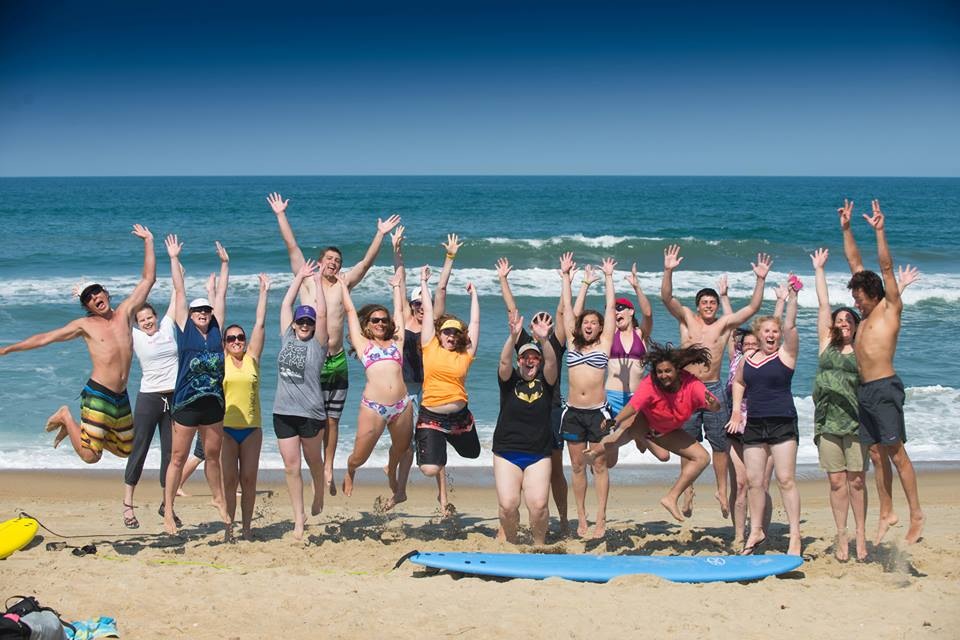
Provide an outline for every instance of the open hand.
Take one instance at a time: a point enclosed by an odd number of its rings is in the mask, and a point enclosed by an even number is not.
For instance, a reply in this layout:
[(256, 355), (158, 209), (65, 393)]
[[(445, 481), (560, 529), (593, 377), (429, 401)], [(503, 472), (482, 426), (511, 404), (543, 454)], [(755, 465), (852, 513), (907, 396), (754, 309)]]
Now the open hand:
[(535, 315), (531, 323), (532, 332), (536, 339), (541, 342), (547, 340), (553, 328), (553, 322), (551, 317), (546, 312), (541, 312)]
[(603, 259), (601, 264), (601, 268), (605, 276), (612, 276), (614, 272), (617, 263), (612, 257), (608, 257)]
[(724, 274), (719, 277), (717, 282), (718, 294), (723, 297), (728, 295), (728, 279), (726, 274)]
[(463, 243), (459, 241), (458, 235), (452, 233), (447, 235), (447, 242), (441, 244), (445, 249), (447, 254), (454, 257)]
[(813, 266), (815, 270), (824, 268), (829, 256), (829, 251), (825, 248), (817, 248), (814, 253), (810, 255)]
[(379, 233), (383, 235), (387, 235), (400, 223), (401, 219), (399, 215), (393, 214), (385, 221), (379, 218), (378, 217), (377, 228)]
[(179, 242), (177, 234), (169, 234), (165, 240), (165, 244), (169, 258), (177, 258), (182, 250), (183, 244)]
[(751, 263), (751, 266), (756, 276), (761, 279), (766, 279), (773, 262), (772, 258), (768, 254), (762, 253), (757, 253), (757, 263)]
[(134, 224), (131, 233), (136, 236), (146, 241), (153, 241), (153, 235), (147, 227), (139, 224)]
[(561, 255), (560, 260), (560, 270), (561, 274), (568, 274), (574, 269), (576, 264), (573, 259), (573, 252), (566, 252)]
[(519, 311), (515, 309), (508, 314), (508, 325), (511, 336), (517, 336), (521, 333), (523, 326), (523, 318), (519, 313)]
[(402, 244), (405, 238), (404, 236), (405, 228), (403, 225), (398, 225), (395, 230), (391, 234), (391, 242), (394, 253), (399, 254), (401, 253)]
[(671, 270), (675, 269), (679, 266), (683, 259), (680, 255), (680, 246), (676, 244), (670, 245), (664, 249), (664, 270)]
[(920, 279), (921, 275), (919, 269), (908, 264), (906, 267), (898, 266), (898, 276), (897, 278), (901, 291), (907, 287)]
[(290, 199), (284, 200), (279, 193), (273, 192), (267, 196), (267, 201), (275, 214), (279, 216), (284, 214)]
[(507, 279), (509, 274), (512, 270), (512, 267), (506, 257), (502, 257), (497, 260), (496, 265), (496, 271), (499, 278), (503, 279)]

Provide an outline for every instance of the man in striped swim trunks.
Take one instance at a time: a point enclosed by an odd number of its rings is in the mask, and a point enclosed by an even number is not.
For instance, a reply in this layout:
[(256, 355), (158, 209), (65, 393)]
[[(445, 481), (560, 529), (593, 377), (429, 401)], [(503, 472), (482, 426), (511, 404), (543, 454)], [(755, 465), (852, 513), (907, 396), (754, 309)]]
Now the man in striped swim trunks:
[(131, 451), (133, 439), (133, 426), (130, 405), (126, 390), (132, 359), (132, 324), (135, 311), (145, 302), (156, 279), (155, 258), (152, 233), (137, 223), (131, 232), (144, 241), (144, 262), (141, 280), (130, 295), (115, 309), (110, 306), (110, 293), (99, 283), (78, 284), (74, 291), (87, 315), (72, 321), (60, 328), (38, 334), (0, 349), (0, 357), (12, 352), (29, 350), (82, 337), (86, 343), (93, 367), (91, 375), (81, 393), (81, 418), (78, 424), (65, 404), (47, 420), (46, 431), (57, 431), (54, 442), (55, 448), (68, 436), (80, 459), (91, 464), (99, 461), (104, 449), (120, 457), (127, 457)]

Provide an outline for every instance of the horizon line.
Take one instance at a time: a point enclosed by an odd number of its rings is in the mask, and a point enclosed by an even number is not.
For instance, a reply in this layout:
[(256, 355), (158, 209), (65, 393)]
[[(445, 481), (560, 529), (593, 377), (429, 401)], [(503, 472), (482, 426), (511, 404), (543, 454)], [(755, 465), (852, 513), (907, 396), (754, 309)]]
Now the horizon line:
[(451, 177), (528, 178), (549, 178), (553, 177), (576, 178), (762, 178), (819, 178), (854, 179), (873, 178), (898, 179), (958, 179), (960, 175), (909, 175), (887, 174), (861, 175), (776, 174), (691, 174), (669, 173), (662, 174), (618, 173), (515, 173), (508, 174), (484, 173), (372, 173), (273, 174), (248, 173), (172, 174), (88, 174), (66, 175), (1, 175), (0, 180), (17, 179), (80, 179), (103, 178), (125, 179), (130, 178), (320, 178), (334, 177), (373, 178), (430, 178)]

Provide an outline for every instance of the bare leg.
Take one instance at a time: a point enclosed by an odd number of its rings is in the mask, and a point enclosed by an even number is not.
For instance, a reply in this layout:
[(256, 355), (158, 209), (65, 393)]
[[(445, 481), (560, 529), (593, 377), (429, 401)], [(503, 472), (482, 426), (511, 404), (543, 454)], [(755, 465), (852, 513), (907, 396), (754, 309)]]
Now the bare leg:
[(225, 539), (230, 540), (232, 536), (232, 521), (226, 509), (226, 502), (224, 496), (224, 489), (220, 459), (223, 439), (224, 435), (221, 422), (212, 425), (202, 426), (200, 430), (205, 453), (208, 457), (204, 465), (205, 475), (213, 497), (212, 501), (219, 513), (221, 519), (226, 526)]
[(220, 462), (223, 480), (225, 504), (231, 525), (235, 522), (237, 498), (236, 492), (239, 485), (239, 465), (240, 447), (232, 437), (225, 435), (221, 448)]
[(865, 488), (865, 472), (848, 472), (845, 473), (848, 486), (849, 500), (853, 511), (856, 528), (856, 553), (858, 561), (864, 561), (867, 557), (867, 551), (865, 535), (865, 530), (867, 503), (867, 494)]
[(191, 496), (184, 489), (187, 482), (192, 475), (204, 460), (193, 455), (189, 455), (183, 467), (181, 476), (178, 480), (178, 488), (176, 492), (176, 496), (187, 497)]
[(725, 451), (717, 450), (712, 452), (712, 459), (717, 485), (717, 490), (715, 497), (720, 505), (721, 514), (723, 518), (729, 517), (729, 507), (727, 491), (727, 480), (729, 460), (729, 454)]
[(497, 539), (513, 544), (517, 544), (517, 531), (519, 524), (519, 513), (520, 497), (524, 474), (520, 468), (495, 453), (494, 458), (494, 477), (498, 503), (498, 513), (500, 528)]
[(554, 449), (551, 454), (551, 477), (550, 484), (554, 502), (557, 509), (560, 525), (561, 535), (566, 536), (568, 532), (568, 486), (563, 467), (563, 449)]
[(167, 533), (174, 534), (178, 531), (175, 518), (174, 505), (177, 489), (180, 485), (180, 481), (186, 460), (197, 429), (196, 427), (187, 427), (174, 422), (173, 426), (171, 456), (167, 471), (164, 490), (164, 527)]
[(57, 430), (53, 445), (55, 449), (68, 436), (77, 454), (85, 463), (92, 464), (98, 462), (102, 454), (84, 446), (81, 439), (82, 430), (80, 424), (74, 420), (68, 407), (64, 405), (48, 418), (45, 428), (47, 432)]
[[(241, 501), (242, 535), (245, 540), (250, 540), (252, 536), (252, 519), (256, 500), (257, 480), (263, 435), (262, 430), (258, 428), (245, 438), (240, 446), (239, 459), (239, 480), (242, 491)], [(230, 490), (225, 490), (226, 496), (230, 497)]]
[(327, 416), (327, 425), (323, 435), (324, 451), (324, 480), (331, 496), (335, 496), (337, 492), (336, 484), (333, 476), (334, 462), (338, 440), (338, 428), (340, 417), (335, 418)]
[(578, 520), (577, 535), (584, 538), (588, 531), (588, 524), (585, 507), (585, 500), (587, 485), (586, 471), (584, 455), (585, 443), (571, 442), (567, 441), (567, 446), (570, 458), (572, 473), (572, 481)]
[(728, 466), (730, 478), (730, 491), (729, 504), (732, 505), (734, 533), (734, 539), (733, 544), (735, 548), (740, 548), (743, 544), (745, 533), (747, 502), (747, 481), (746, 470), (743, 460), (743, 446), (741, 442), (734, 439), (731, 443), (729, 454), (731, 464)]
[(659, 437), (658, 443), (668, 450), (681, 457), (681, 473), (677, 480), (666, 495), (660, 501), (661, 505), (678, 521), (684, 521), (684, 515), (678, 505), (681, 496), (694, 482), (701, 474), (709, 463), (710, 457), (706, 450), (694, 439), (681, 428)]
[(768, 445), (744, 445), (743, 450), (744, 463), (747, 475), (748, 489), (748, 505), (751, 516), (750, 523), (750, 531), (744, 546), (744, 553), (750, 553), (766, 540), (763, 517), (767, 496), (764, 486), (766, 477), (766, 469), (768, 454)]
[(800, 497), (799, 490), (796, 485), (796, 460), (798, 444), (794, 439), (770, 445), (770, 453), (774, 460), (774, 469), (789, 524), (789, 543), (788, 554), (795, 555), (800, 555), (801, 551), (800, 518)]
[[(693, 503), (695, 495), (695, 490), (692, 483), (684, 490), (683, 497), (683, 503), (680, 510), (683, 517), (691, 517), (693, 513)], [(681, 467), (680, 476), (682, 478), (687, 471), (686, 467), (690, 464), (688, 460), (681, 457), (680, 464)], [(698, 472), (696, 476), (700, 475)]]
[(592, 466), (594, 478), (594, 485), (598, 502), (598, 509), (594, 532), (592, 538), (597, 539), (601, 538), (605, 535), (606, 525), (606, 511), (609, 494), (609, 475), (605, 456), (599, 456), (593, 461)]
[(323, 484), (324, 474), (324, 452), (323, 438), (320, 433), (313, 437), (300, 439), (300, 445), (310, 473), (314, 492), (311, 507), (311, 515), (315, 516), (321, 513), (324, 505), (324, 499), (325, 493)]
[(925, 518), (920, 505), (915, 471), (911, 461), (903, 445), (899, 443), (895, 445), (882, 447), (889, 450), (889, 456), (897, 470), (901, 484), (907, 500), (910, 513), (910, 525), (905, 539), (908, 544), (912, 544), (918, 542), (922, 535)]
[(413, 430), (413, 423), (412, 406), (409, 406), (387, 426), (391, 439), (388, 462), (388, 479), (392, 495), (379, 503), (382, 511), (388, 511), (398, 504), (407, 500), (406, 489), (408, 480), (409, 466), (402, 470), (402, 462), (405, 458), (412, 457), (411, 443)]
[(847, 516), (850, 504), (850, 497), (848, 489), (848, 472), (844, 471), (837, 472), (827, 472), (830, 489), (829, 498), (837, 530), (835, 549), (835, 558), (843, 563), (849, 559), (847, 531)]
[[(770, 485), (773, 477), (774, 465), (774, 461), (772, 456), (767, 449), (762, 485), (764, 496), (764, 510), (761, 518), (764, 535), (768, 532), (772, 517), (773, 505), (770, 493)], [(751, 513), (751, 522), (752, 520), (752, 511)]]
[(386, 426), (385, 420), (376, 412), (362, 404), (359, 409), (354, 449), (347, 461), (347, 468), (342, 487), (344, 494), (348, 497), (352, 496), (353, 486), (356, 470), (366, 462), (376, 445)]
[(878, 529), (874, 541), (874, 545), (879, 545), (889, 529), (899, 521), (893, 510), (892, 495), (892, 471), (888, 449), (878, 444), (872, 444), (869, 449), (870, 456), (874, 466), (879, 505)]
[[(294, 538), (298, 540), (302, 539), (305, 525), (305, 520), (303, 496), (303, 481), (301, 473), (301, 449), (299, 436), (278, 439), (278, 447), (284, 464), (285, 478), (294, 513)], [(314, 487), (316, 493), (322, 493), (322, 484)], [(313, 439), (320, 439), (322, 445), (322, 440), (319, 434)]]
[(527, 467), (523, 472), (523, 480), (522, 485), (524, 500), (527, 507), (530, 526), (534, 544), (539, 545), (545, 544), (549, 517), (549, 498), (551, 473), (550, 468), (552, 464), (551, 459), (547, 457)]

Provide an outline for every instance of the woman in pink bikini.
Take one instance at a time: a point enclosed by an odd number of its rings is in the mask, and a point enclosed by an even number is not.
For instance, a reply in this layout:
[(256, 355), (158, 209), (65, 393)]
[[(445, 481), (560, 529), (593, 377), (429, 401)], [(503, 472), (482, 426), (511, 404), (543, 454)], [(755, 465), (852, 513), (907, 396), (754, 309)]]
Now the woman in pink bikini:
[(413, 416), (402, 371), (404, 339), (403, 322), (403, 293), (404, 272), (401, 266), (390, 280), (393, 300), (393, 315), (381, 304), (367, 304), (357, 311), (344, 280), (340, 279), (351, 344), (365, 369), (366, 383), (360, 403), (354, 449), (347, 461), (347, 472), (343, 481), (343, 491), (346, 496), (352, 495), (355, 471), (366, 462), (385, 429), (389, 430), (391, 441), (387, 471), (389, 485), (392, 495), (387, 498), (378, 497), (374, 510), (385, 511), (406, 500), (407, 473), (398, 474), (399, 462), (409, 449), (413, 433)]

